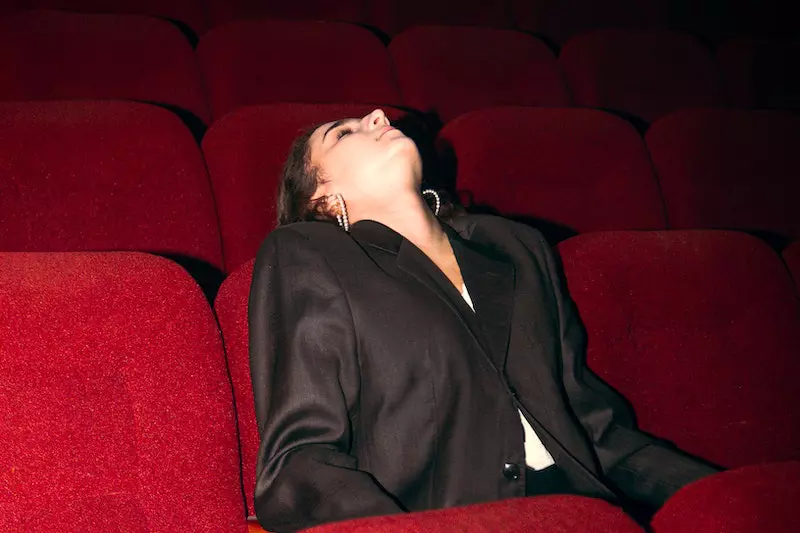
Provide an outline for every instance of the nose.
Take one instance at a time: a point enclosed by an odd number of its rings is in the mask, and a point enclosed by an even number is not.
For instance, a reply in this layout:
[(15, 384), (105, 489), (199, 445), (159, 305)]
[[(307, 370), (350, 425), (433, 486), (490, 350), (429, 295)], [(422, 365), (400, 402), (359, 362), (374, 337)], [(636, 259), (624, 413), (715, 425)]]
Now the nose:
[(366, 121), (366, 124), (369, 129), (374, 129), (390, 125), (390, 121), (389, 121), (382, 109), (376, 109), (364, 117), (363, 121)]

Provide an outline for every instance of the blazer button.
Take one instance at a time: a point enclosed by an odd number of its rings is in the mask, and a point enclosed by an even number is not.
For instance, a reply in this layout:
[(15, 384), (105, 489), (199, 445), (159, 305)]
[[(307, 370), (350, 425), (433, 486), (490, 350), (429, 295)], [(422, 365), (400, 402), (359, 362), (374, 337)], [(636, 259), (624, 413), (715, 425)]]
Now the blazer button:
[(502, 471), (504, 477), (509, 480), (518, 480), (521, 474), (520, 469), (518, 465), (513, 463), (504, 463)]
[(518, 399), (518, 395), (516, 389), (512, 386), (509, 385), (508, 389), (511, 395), (514, 399)]

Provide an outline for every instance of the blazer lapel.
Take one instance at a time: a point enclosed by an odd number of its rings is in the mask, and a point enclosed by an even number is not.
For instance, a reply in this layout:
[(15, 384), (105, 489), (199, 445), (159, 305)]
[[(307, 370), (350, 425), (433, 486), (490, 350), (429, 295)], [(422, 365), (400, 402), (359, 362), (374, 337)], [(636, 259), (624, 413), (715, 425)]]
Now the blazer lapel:
[(502, 369), (506, 360), (512, 317), (514, 299), (515, 271), (512, 264), (481, 245), (476, 239), (476, 235), (471, 235), (472, 240), (466, 240), (455, 234), (451, 240), (466, 286), (473, 303), (477, 320), (491, 352), (498, 369)]
[(498, 372), (502, 370), (505, 359), (510, 323), (509, 319), (513, 292), (513, 269), (509, 265), (484, 256), (481, 252), (470, 246), (450, 227), (442, 225), (449, 237), (475, 308), (475, 313), (442, 271), (417, 247), (389, 228), (377, 222), (365, 220), (353, 225), (352, 236), (362, 242), (397, 255), (396, 263), (399, 268), (412, 276), (442, 299), (461, 320)]

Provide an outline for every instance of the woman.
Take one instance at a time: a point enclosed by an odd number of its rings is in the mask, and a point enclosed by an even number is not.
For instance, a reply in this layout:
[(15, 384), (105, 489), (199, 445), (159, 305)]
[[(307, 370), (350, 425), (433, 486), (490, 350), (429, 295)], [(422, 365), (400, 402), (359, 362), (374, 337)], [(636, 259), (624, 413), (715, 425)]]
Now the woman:
[(496, 217), (463, 215), (443, 223), (436, 218), (448, 208), (430, 191), (432, 209), (420, 193), (422, 165), (414, 142), (392, 126), (380, 109), (359, 119), (340, 120), (317, 127), (296, 141), (285, 167), (279, 201), (279, 225), (263, 243), (256, 262), (250, 300), (251, 369), (261, 441), (255, 500), (258, 519), (266, 529), (282, 532), (350, 518), (445, 507), (533, 494), (570, 493), (598, 497), (623, 505), (633, 501), (655, 509), (680, 487), (718, 470), (636, 430), (626, 402), (584, 367), (584, 337), (574, 306), (560, 287), (551, 250), (537, 230)]

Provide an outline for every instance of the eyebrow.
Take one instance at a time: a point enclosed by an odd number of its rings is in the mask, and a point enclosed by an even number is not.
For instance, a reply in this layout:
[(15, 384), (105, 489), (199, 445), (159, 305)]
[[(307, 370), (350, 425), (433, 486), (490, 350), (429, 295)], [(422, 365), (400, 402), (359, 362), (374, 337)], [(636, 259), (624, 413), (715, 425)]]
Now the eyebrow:
[(338, 120), (328, 127), (323, 136), (322, 142), (324, 143), (325, 139), (325, 138), (330, 131), (341, 126), (347, 122), (358, 120), (359, 119), (352, 118), (348, 118), (350, 119), (344, 119)]

